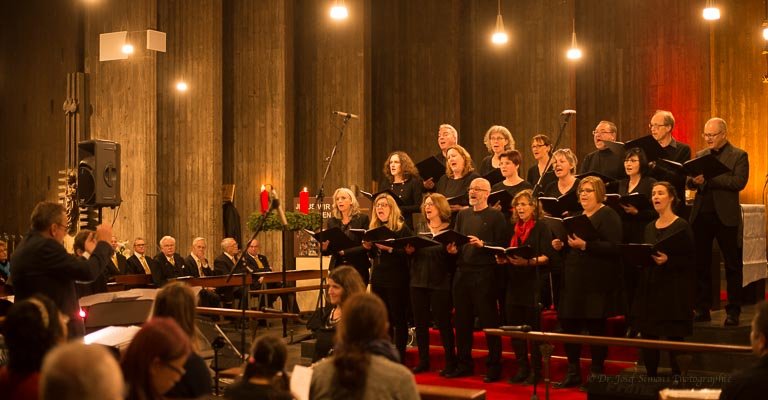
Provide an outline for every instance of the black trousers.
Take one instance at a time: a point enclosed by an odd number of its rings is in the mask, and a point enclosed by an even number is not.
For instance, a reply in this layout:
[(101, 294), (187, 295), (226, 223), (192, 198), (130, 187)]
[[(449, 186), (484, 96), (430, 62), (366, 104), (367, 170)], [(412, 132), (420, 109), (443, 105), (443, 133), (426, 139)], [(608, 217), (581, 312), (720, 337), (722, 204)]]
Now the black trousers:
[[(592, 336), (605, 336), (606, 318), (594, 319), (559, 319), (564, 333), (571, 334), (581, 334), (585, 330)], [(594, 372), (602, 372), (604, 363), (607, 356), (607, 346), (590, 345), (590, 349), (592, 358), (592, 365), (591, 370)], [(564, 346), (569, 364), (574, 364), (578, 365), (581, 353), (582, 344), (576, 344), (566, 343)]]
[(738, 227), (726, 226), (722, 224), (715, 213), (698, 214), (693, 225), (696, 251), (697, 285), (696, 308), (700, 310), (710, 310), (713, 304), (712, 293), (712, 277), (711, 271), (713, 242), (716, 238), (723, 257), (726, 275), (728, 303), (725, 310), (729, 313), (740, 313), (742, 297), (743, 263), (741, 249), (738, 242)]
[[(474, 317), (478, 316), (482, 328), (495, 328), (499, 326), (499, 317), (497, 309), (497, 298), (495, 290), (493, 266), (490, 265), (481, 269), (471, 269), (459, 267), (454, 278), (453, 289), (453, 295), (455, 310), (455, 317), (458, 363), (460, 368), (473, 369), (471, 353), (473, 339)], [(489, 353), (487, 363), (488, 368), (501, 368), (501, 340), (499, 336), (486, 335), (486, 340)]]
[(400, 362), (405, 363), (405, 354), (408, 338), (407, 316), (409, 299), (409, 287), (398, 288), (384, 287), (377, 285), (372, 285), (371, 288), (373, 293), (379, 296), (385, 304), (387, 309), (390, 326), (390, 335), (394, 340), (395, 346), (400, 354)]
[[(527, 368), (532, 365), (534, 371), (539, 372), (541, 371), (542, 356), (539, 342), (531, 342), (529, 347), (527, 341), (520, 339), (510, 339), (520, 368)], [(535, 306), (521, 305), (506, 303), (506, 325), (530, 325), (536, 331), (540, 331), (540, 314)], [(531, 359), (529, 364), (528, 355), (529, 349)]]
[(433, 318), (439, 330), (445, 354), (446, 368), (456, 365), (455, 338), (451, 319), (452, 303), (450, 290), (440, 290), (417, 287), (411, 287), (410, 291), (416, 337), (419, 354), (419, 364), (424, 365), (429, 365), (429, 328)]
[[(647, 372), (647, 376), (653, 377), (657, 376), (658, 366), (660, 358), (660, 349), (641, 348), (640, 350)], [(670, 361), (670, 366), (673, 374), (678, 375), (681, 373), (680, 368), (677, 362), (676, 356), (684, 353), (677, 351), (669, 351)], [(661, 337), (655, 336), (647, 335), (644, 334), (642, 339), (657, 340)], [(667, 337), (666, 339), (670, 341), (677, 341), (682, 342), (684, 337)]]

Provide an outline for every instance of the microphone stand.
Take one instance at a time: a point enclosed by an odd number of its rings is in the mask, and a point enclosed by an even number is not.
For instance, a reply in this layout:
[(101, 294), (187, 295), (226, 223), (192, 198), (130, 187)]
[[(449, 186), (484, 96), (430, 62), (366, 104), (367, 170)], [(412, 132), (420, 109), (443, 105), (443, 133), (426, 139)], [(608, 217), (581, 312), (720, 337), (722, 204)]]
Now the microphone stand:
[[(242, 265), (243, 268), (241, 286), (241, 314), (240, 318), (241, 348), (241, 356), (245, 359), (247, 352), (245, 342), (245, 327), (248, 292), (247, 276), (255, 271), (250, 269), (244, 261), (244, 257), (242, 254), (241, 256), (232, 268), (225, 281), (227, 283), (231, 280), (236, 270)], [(255, 231), (248, 243), (255, 239), (262, 230), (265, 222), (270, 213), (275, 209), (275, 202), (272, 201), (268, 210), (263, 214)]]
[(568, 123), (572, 114), (568, 113), (569, 114), (560, 114), (564, 116), (563, 120), (560, 125), (559, 132), (554, 145), (550, 148), (550, 152), (548, 154), (549, 158), (546, 167), (534, 186), (532, 192), (534, 197), (538, 199), (538, 190), (542, 189), (541, 187), (541, 183), (544, 176), (549, 170), (553, 163), (552, 152), (558, 147), (562, 137), (564, 130)]
[[(344, 134), (345, 129), (351, 117), (350, 113), (343, 116), (342, 124), (338, 129), (339, 135), (332, 149), (329, 157), (327, 158), (328, 162), (322, 177), (318, 193), (316, 197), (316, 207), (319, 211), (320, 217), (320, 230), (323, 226), (323, 214), (324, 212), (322, 208), (324, 197), (324, 188), (325, 182), (334, 158), (336, 154), (338, 146)], [(320, 287), (315, 311), (322, 309), (324, 305), (325, 288), (324, 290), (325, 282), (323, 275), (323, 259), (322, 244), (320, 242), (319, 261)]]

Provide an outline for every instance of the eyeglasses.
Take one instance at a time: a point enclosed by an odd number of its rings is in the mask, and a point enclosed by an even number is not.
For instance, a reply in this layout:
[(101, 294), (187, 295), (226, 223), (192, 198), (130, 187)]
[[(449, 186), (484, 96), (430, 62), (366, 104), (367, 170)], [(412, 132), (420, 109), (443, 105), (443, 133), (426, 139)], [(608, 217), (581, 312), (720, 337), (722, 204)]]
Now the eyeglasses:
[(635, 158), (629, 158), (631, 159), (626, 159), (625, 158), (624, 163), (634, 163), (639, 162), (639, 159)]
[(136, 247), (143, 247), (147, 244), (143, 243), (138, 243), (133, 245)]
[(586, 188), (585, 188), (580, 190), (579, 189), (579, 193), (592, 193), (596, 191), (594, 189)]
[(501, 141), (505, 140), (505, 137), (501, 136), (492, 136), (488, 139), (491, 141)]
[(430, 206), (434, 206), (434, 203), (430, 202), (429, 203), (425, 202), (424, 205), (424, 207)]
[(489, 191), (488, 189), (472, 187), (471, 187), (467, 190), (470, 191), (476, 191), (474, 192), (481, 191)]
[(388, 208), (390, 207), (388, 203), (380, 203), (375, 205), (375, 208)]
[(170, 369), (177, 373), (181, 376), (184, 376), (186, 372), (187, 371), (183, 368), (180, 368), (168, 363), (163, 364)]
[(592, 132), (593, 136), (601, 135), (605, 135), (612, 134), (615, 132), (609, 131), (598, 131), (596, 130)]
[(542, 147), (546, 147), (546, 145), (540, 144), (535, 144), (531, 145), (532, 150), (533, 149), (537, 149)]
[(667, 124), (650, 124), (648, 125), (649, 129), (659, 129), (657, 128), (668, 126)]
[(719, 132), (714, 134), (703, 133), (702, 136), (705, 140), (708, 140), (713, 139), (721, 135), (722, 133), (723, 132)]

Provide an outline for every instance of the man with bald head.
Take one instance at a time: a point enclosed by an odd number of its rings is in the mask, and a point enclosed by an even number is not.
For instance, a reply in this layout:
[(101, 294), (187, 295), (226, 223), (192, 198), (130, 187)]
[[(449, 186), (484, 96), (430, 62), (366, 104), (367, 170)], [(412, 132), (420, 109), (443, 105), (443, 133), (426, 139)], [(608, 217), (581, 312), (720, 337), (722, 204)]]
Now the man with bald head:
[(743, 269), (742, 248), (738, 240), (741, 221), (741, 209), (739, 201), (739, 192), (745, 188), (749, 175), (749, 165), (748, 156), (745, 151), (734, 146), (728, 140), (728, 131), (726, 122), (720, 118), (711, 118), (705, 125), (703, 135), (707, 148), (697, 153), (696, 158), (712, 154), (731, 171), (706, 180), (703, 175), (688, 178), (687, 187), (697, 190), (694, 204), (691, 211), (690, 221), (694, 234), (696, 250), (697, 282), (695, 321), (702, 322), (711, 320), (710, 311), (712, 304), (712, 277), (711, 271), (713, 242), (716, 238), (723, 257), (727, 284), (726, 326), (738, 326), (741, 309)]
[[(499, 326), (499, 316), (497, 308), (495, 267), (496, 263), (492, 253), (482, 248), (486, 245), (506, 247), (510, 240), (504, 216), (501, 212), (488, 206), (488, 198), (491, 187), (489, 182), (483, 178), (476, 178), (469, 184), (469, 207), (457, 213), (454, 230), (470, 238), (470, 242), (458, 248), (453, 242), (447, 246), (447, 251), (452, 254), (458, 254), (457, 265), (453, 286), (458, 364), (455, 370), (444, 373), (448, 378), (473, 375), (473, 363), (471, 354), (475, 313), (477, 314), (482, 328), (495, 328)], [(499, 337), (486, 335), (486, 340), (489, 353), (487, 363), (488, 371), (484, 381), (491, 382), (499, 380), (501, 376), (501, 341)]]
[[(656, 110), (649, 124), (649, 128), (653, 137), (663, 149), (661, 158), (677, 162), (681, 164), (691, 159), (691, 148), (686, 144), (678, 141), (674, 139), (673, 135), (675, 124), (675, 119), (673, 115), (670, 111), (662, 110)], [(667, 181), (673, 184), (677, 192), (679, 199), (685, 199), (685, 189), (686, 177), (666, 168), (661, 164), (658, 165), (654, 162), (650, 171), (650, 175), (658, 181)], [(684, 202), (680, 202), (679, 207), (684, 207)], [(687, 212), (683, 214), (687, 216)]]
[(44, 359), (41, 372), (39, 396), (43, 400), (120, 400), (124, 398), (124, 383), (121, 370), (114, 356), (101, 345), (87, 345), (83, 343), (74, 341), (54, 348)]

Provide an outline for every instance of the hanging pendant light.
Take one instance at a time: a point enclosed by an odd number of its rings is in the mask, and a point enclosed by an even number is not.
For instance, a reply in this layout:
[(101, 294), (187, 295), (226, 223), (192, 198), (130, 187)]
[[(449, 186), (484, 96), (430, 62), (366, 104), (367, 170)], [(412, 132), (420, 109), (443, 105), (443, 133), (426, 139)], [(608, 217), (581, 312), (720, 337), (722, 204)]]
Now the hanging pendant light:
[(573, 21), (572, 37), (572, 41), (571, 46), (566, 53), (566, 57), (571, 60), (577, 60), (583, 57), (582, 50), (578, 47), (577, 42), (575, 30), (575, 18)]
[(503, 21), (501, 13), (500, 4), (500, 0), (498, 0), (497, 7), (497, 13), (496, 24), (494, 32), (491, 38), (492, 43), (496, 45), (500, 45), (504, 44), (508, 42), (508, 36), (504, 29)]
[(719, 8), (714, 5), (714, 0), (706, 0), (706, 6), (703, 10), (702, 14), (704, 19), (712, 21), (715, 20), (719, 20), (721, 15)]
[(333, 6), (330, 11), (330, 17), (335, 20), (343, 20), (348, 18), (348, 10), (344, 4), (344, 0), (335, 0)]

